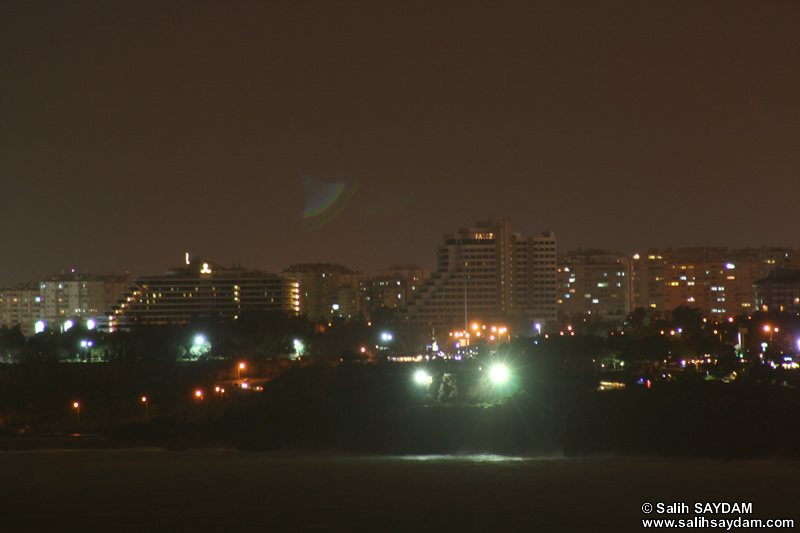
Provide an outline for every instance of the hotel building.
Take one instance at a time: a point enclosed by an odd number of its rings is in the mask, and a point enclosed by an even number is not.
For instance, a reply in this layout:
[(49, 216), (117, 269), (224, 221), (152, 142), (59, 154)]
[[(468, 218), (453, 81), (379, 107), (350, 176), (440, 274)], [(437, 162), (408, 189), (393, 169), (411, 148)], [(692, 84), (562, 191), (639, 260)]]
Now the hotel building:
[(238, 318), (242, 313), (272, 311), (291, 313), (300, 313), (299, 284), (290, 277), (239, 268), (227, 269), (187, 254), (185, 265), (171, 270), (160, 276), (139, 276), (110, 309), (99, 325), (100, 329), (107, 331), (129, 328), (134, 325), (162, 324), (186, 324), (197, 318), (204, 319), (228, 320)]
[(492, 219), (444, 236), (444, 242), (437, 249), (437, 269), (418, 291), (415, 297), (404, 310), (403, 316), (407, 325), (418, 327), (467, 327), (471, 321), (502, 321), (517, 320), (545, 322), (556, 319), (556, 237), (551, 231), (539, 237), (527, 238), (513, 231), (509, 220)]

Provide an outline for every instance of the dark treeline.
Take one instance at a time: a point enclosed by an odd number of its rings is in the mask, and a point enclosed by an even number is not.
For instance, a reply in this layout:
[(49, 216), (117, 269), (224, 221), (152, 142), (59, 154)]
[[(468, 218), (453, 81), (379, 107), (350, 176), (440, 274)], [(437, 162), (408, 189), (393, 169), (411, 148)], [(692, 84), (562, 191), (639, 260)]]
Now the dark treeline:
[[(792, 414), (799, 406), (800, 371), (781, 364), (797, 356), (798, 316), (765, 313), (716, 323), (685, 307), (665, 316), (637, 309), (623, 324), (573, 316), (539, 335), (514, 337), (498, 345), (478, 342), (479, 357), (461, 362), (440, 360), (414, 364), (388, 363), (385, 355), (416, 352), (426, 332), (402, 330), (389, 311), (380, 320), (313, 322), (301, 317), (267, 314), (246, 315), (227, 324), (199, 320), (189, 325), (134, 327), (131, 331), (103, 334), (76, 326), (64, 333), (47, 331), (26, 339), (17, 328), (0, 328), (0, 353), (7, 364), (0, 365), (0, 430), (8, 435), (92, 431), (113, 436), (115, 445), (154, 445), (174, 447), (221, 445), (250, 449), (334, 449), (380, 453), (449, 453), (463, 451), (490, 451), (502, 453), (649, 453), (735, 457), (783, 455), (798, 448), (800, 428)], [(489, 382), (486, 370), (497, 361), (508, 365), (513, 380), (502, 388)], [(264, 391), (242, 390), (241, 378), (263, 382)], [(420, 386), (411, 376), (422, 367), (430, 374), (430, 382)], [(626, 387), (622, 390), (597, 391), (601, 379)], [(393, 332), (392, 345), (379, 346), (384, 331)], [(81, 400), (80, 426), (72, 404)], [(245, 376), (237, 371), (238, 362), (247, 362)], [(215, 386), (227, 386), (226, 394), (214, 394)], [(193, 397), (194, 390), (204, 390), (204, 398)], [(148, 397), (147, 417), (141, 397)]]

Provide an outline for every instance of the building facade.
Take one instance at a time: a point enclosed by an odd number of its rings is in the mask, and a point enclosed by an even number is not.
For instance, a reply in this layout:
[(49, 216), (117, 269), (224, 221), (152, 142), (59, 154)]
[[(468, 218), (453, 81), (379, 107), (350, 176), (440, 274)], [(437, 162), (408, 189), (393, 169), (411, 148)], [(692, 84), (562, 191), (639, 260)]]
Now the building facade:
[(492, 219), (444, 236), (444, 243), (437, 248), (437, 267), (403, 311), (405, 323), (417, 327), (467, 327), (474, 320), (486, 322), (516, 320), (523, 318), (530, 320), (545, 320), (556, 315), (556, 243), (554, 234), (549, 232), (540, 238), (528, 239), (513, 231), (509, 220)]
[(722, 316), (732, 316), (752, 312), (758, 308), (754, 286), (755, 282), (768, 276), (770, 272), (778, 268), (788, 269), (800, 267), (797, 250), (771, 247), (738, 249), (730, 250), (724, 247), (688, 247), (662, 250), (652, 249), (642, 254), (634, 254), (632, 262), (632, 308), (643, 307), (663, 311), (670, 311), (682, 306), (699, 308), (705, 315)]
[(368, 301), (369, 291), (366, 277), (361, 273), (352, 270), (344, 265), (329, 263), (293, 264), (284, 271), (284, 275), (292, 278), (298, 283), (299, 291), (299, 312), (313, 320), (325, 320), (335, 317), (349, 318), (364, 317), (368, 316)]
[(380, 271), (370, 282), (369, 308), (371, 313), (383, 308), (397, 309), (405, 307), (408, 303), (413, 300), (424, 283), (431, 275), (430, 271), (415, 265), (394, 265)]
[(41, 296), (38, 283), (28, 283), (9, 288), (0, 289), (0, 327), (4, 326), (10, 328), (18, 326), (26, 337), (34, 334), (34, 325), (40, 317)]
[(232, 320), (247, 312), (271, 312), (300, 313), (299, 284), (291, 277), (251, 270), (246, 270), (239, 267), (227, 269), (187, 254), (186, 265), (169, 270), (164, 276), (139, 276), (110, 308), (100, 326), (102, 330), (113, 332), (119, 329), (127, 329), (134, 325), (186, 324), (196, 319)]
[(783, 269), (775, 269), (768, 277), (758, 280), (754, 284), (756, 299), (756, 308), (760, 311), (774, 311), (796, 313), (800, 313), (800, 269), (791, 270)]
[(625, 255), (600, 250), (578, 250), (559, 255), (558, 274), (558, 307), (561, 318), (577, 314), (586, 314), (603, 317), (614, 320), (624, 319), (630, 311), (630, 261)]

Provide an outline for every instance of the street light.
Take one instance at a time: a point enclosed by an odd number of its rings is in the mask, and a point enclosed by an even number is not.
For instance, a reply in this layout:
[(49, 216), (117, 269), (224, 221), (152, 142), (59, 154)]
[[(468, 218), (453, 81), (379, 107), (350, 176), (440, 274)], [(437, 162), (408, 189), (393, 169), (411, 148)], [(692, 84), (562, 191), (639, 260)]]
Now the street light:
[(508, 368), (504, 365), (498, 364), (491, 368), (490, 372), (490, 376), (493, 381), (497, 384), (501, 384), (505, 382), (508, 378)]
[(773, 334), (780, 331), (778, 327), (774, 327), (774, 328), (768, 325), (766, 325), (762, 328), (765, 332), (769, 332), (770, 336), (770, 343), (772, 343), (773, 339)]
[(237, 369), (238, 379), (241, 379), (241, 370), (245, 369), (246, 366), (244, 362), (242, 362), (238, 365)]
[(80, 406), (79, 402), (74, 402), (73, 406), (76, 410), (77, 418), (77, 424), (80, 424)]
[(428, 373), (423, 370), (417, 370), (414, 376), (414, 379), (417, 384), (422, 385), (431, 383), (431, 377)]
[(202, 400), (203, 398), (203, 391), (198, 389), (198, 390), (195, 391), (195, 395), (198, 400)]
[(145, 418), (147, 418), (149, 417), (148, 406), (148, 400), (146, 396), (143, 396), (141, 399), (145, 406)]

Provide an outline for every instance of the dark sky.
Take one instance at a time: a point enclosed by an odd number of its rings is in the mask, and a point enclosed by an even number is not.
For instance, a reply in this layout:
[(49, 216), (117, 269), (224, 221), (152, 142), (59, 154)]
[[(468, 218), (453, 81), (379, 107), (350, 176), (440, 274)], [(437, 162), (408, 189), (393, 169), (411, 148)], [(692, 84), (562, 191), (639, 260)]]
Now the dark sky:
[[(339, 262), (369, 273), (398, 261), (433, 268), (440, 236), (489, 216), (508, 217), (523, 235), (554, 229), (561, 250), (596, 246), (629, 253), (647, 247), (698, 245), (800, 245), (797, 220), (800, 191), (800, 1), (782, 1), (392, 2), (224, 1), (46, 2), (3, 0), (0, 16), (0, 255), (0, 286), (30, 280), (66, 269), (154, 274), (180, 263), (186, 250), (228, 267), (234, 263), (276, 272), (295, 262)], [(312, 220), (303, 217), (342, 184), (339, 202)]]

